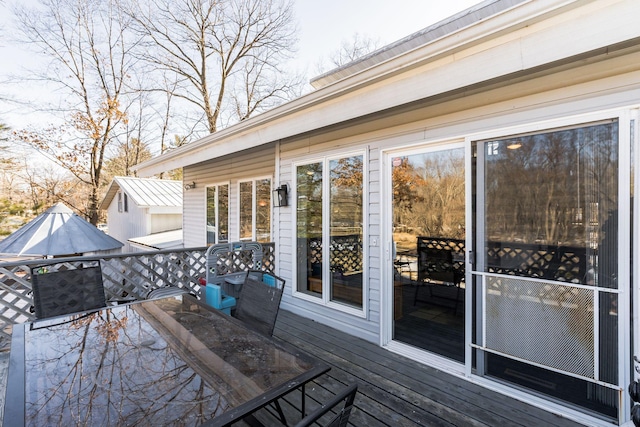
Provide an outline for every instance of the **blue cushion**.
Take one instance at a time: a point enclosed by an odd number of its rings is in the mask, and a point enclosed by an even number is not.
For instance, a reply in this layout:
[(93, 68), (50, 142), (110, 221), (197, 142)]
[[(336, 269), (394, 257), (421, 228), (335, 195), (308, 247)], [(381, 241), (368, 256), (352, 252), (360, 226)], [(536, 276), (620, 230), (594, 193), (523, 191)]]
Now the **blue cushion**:
[(271, 287), (275, 287), (276, 285), (276, 281), (275, 277), (272, 276), (267, 274), (263, 274), (263, 279), (262, 281), (266, 284)]
[(205, 300), (207, 304), (213, 307), (222, 311), (227, 314), (231, 315), (231, 308), (235, 307), (236, 303), (236, 299), (224, 294), (220, 286), (215, 284), (207, 283), (205, 290)]

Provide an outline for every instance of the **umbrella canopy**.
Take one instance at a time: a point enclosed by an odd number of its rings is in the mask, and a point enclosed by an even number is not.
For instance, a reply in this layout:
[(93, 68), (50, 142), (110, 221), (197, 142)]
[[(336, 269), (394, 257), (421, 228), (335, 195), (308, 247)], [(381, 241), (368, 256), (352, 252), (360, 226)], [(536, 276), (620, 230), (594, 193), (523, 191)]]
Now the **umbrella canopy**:
[(105, 251), (122, 247), (123, 243), (109, 236), (76, 214), (62, 203), (58, 203), (16, 231), (0, 242), (0, 254), (25, 255), (55, 256), (81, 254), (89, 252)]

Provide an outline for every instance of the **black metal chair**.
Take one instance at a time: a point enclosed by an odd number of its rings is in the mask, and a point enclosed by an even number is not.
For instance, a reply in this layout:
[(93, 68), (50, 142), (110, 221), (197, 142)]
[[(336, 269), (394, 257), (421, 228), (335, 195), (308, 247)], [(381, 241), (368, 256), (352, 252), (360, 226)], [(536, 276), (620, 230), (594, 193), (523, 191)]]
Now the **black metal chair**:
[[(354, 402), (357, 391), (357, 385), (355, 384), (346, 388), (335, 396), (328, 402), (324, 404), (315, 411), (303, 418), (295, 427), (308, 427), (315, 423), (325, 427), (346, 427)], [(331, 413), (328, 421), (321, 424), (317, 422), (331, 411)], [(344, 401), (344, 405), (337, 413), (333, 413), (332, 411), (337, 409), (338, 405)]]
[(31, 268), (31, 278), (35, 313), (36, 319), (41, 319), (68, 314), (99, 309), (107, 306), (104, 290), (101, 268), (99, 264), (97, 266), (57, 271), (49, 271), (52, 265), (35, 266)]
[(267, 336), (271, 336), (274, 328), (285, 283), (285, 280), (271, 273), (265, 271), (249, 270), (242, 285), (239, 295), (235, 311), (232, 315), (243, 322), (248, 325), (253, 329)]
[[(445, 287), (456, 287), (455, 296), (454, 313), (457, 313), (458, 307), (461, 300), (461, 288), (460, 284), (463, 278), (463, 272), (456, 268), (453, 259), (453, 251), (449, 249), (430, 248), (426, 248), (420, 249), (418, 263), (418, 285), (416, 288), (414, 298), (414, 306), (419, 302), (432, 302), (431, 297), (433, 296), (432, 289), (432, 285), (439, 285)], [(419, 299), (419, 291), (425, 285), (429, 290), (429, 300)]]

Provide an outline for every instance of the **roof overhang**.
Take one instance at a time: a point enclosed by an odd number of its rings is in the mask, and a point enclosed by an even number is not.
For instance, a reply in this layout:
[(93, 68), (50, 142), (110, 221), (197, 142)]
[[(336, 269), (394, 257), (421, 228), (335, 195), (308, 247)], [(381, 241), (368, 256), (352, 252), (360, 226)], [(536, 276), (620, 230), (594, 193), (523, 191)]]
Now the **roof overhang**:
[(113, 179), (110, 184), (109, 188), (108, 188), (102, 201), (99, 206), (99, 209), (106, 210), (109, 206), (115, 196), (120, 189), (120, 187), (117, 180)]
[[(477, 20), (427, 43), (338, 80), (314, 92), (150, 160), (136, 167), (139, 173), (146, 176), (220, 157), (257, 146), (293, 137), (317, 130), (335, 127), (346, 122), (417, 102), (438, 97), (470, 87), (476, 88), (484, 82), (495, 84), (496, 79), (524, 73), (528, 70), (539, 72), (542, 67), (639, 37), (640, 29), (634, 22), (640, 11), (640, 3), (629, 0), (603, 0), (596, 2), (586, 2), (578, 0), (536, 0), (524, 2), (485, 18)], [(611, 26), (602, 24), (616, 22), (616, 31), (611, 31)], [(570, 12), (581, 8), (579, 18)], [(558, 43), (569, 38), (572, 43)]]

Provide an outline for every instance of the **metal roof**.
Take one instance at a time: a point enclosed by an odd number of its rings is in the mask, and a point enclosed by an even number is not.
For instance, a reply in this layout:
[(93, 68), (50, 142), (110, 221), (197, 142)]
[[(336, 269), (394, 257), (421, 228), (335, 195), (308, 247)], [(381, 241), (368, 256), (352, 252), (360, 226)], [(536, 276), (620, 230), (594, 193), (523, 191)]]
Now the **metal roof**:
[(108, 190), (100, 206), (101, 209), (107, 209), (117, 192), (121, 190), (126, 193), (131, 201), (141, 208), (148, 207), (181, 207), (183, 202), (183, 189), (181, 181), (130, 177), (114, 177)]
[(16, 231), (0, 242), (0, 254), (9, 254), (22, 256), (26, 255), (53, 256), (82, 254), (90, 252), (105, 251), (120, 248), (124, 244), (99, 230), (93, 225), (76, 214), (61, 202), (53, 206)]
[(183, 232), (182, 228), (177, 230), (174, 230), (156, 233), (145, 236), (131, 238), (127, 240), (136, 245), (151, 249), (155, 249), (159, 250), (179, 248), (183, 248)]

